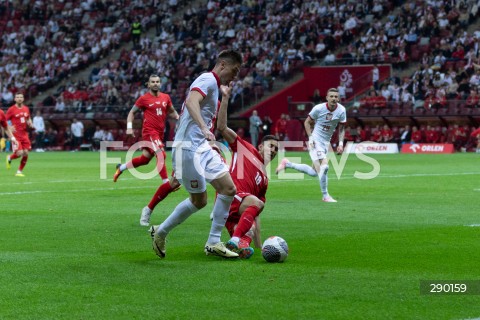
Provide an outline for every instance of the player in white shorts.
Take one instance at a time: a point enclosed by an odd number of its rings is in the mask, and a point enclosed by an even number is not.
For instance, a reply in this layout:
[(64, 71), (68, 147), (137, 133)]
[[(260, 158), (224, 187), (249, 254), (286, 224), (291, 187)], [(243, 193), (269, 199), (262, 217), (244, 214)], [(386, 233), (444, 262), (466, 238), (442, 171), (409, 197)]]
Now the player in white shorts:
[(339, 143), (337, 147), (337, 154), (343, 153), (343, 142), (345, 133), (346, 115), (346, 111), (344, 106), (338, 103), (339, 99), (339, 93), (336, 88), (332, 88), (327, 91), (327, 102), (316, 105), (311, 111), (304, 123), (306, 132), (309, 138), (308, 146), (310, 156), (313, 162), (313, 166), (309, 166), (305, 164), (298, 164), (290, 162), (287, 158), (283, 158), (276, 170), (277, 174), (286, 168), (291, 168), (308, 174), (311, 176), (318, 176), (323, 197), (323, 201), (328, 202), (338, 202), (330, 196), (328, 192), (328, 160), (327, 155), (331, 138), (337, 126), (339, 127)]
[(236, 189), (226, 164), (222, 162), (220, 155), (212, 149), (208, 142), (216, 139), (211, 130), (214, 126), (214, 120), (216, 116), (221, 85), (229, 85), (239, 73), (242, 62), (242, 56), (239, 52), (232, 50), (225, 50), (220, 53), (212, 71), (204, 73), (197, 77), (191, 85), (186, 99), (182, 107), (180, 118), (173, 145), (172, 159), (175, 176), (190, 194), (189, 198), (181, 202), (167, 218), (164, 222), (157, 227), (151, 229), (153, 236), (153, 249), (160, 258), (165, 258), (165, 238), (172, 229), (183, 222), (195, 212), (206, 206), (207, 202), (206, 182), (210, 183), (215, 189), (218, 194), (212, 212), (212, 224), (209, 236), (204, 250), (207, 255), (216, 255), (231, 258), (238, 257), (238, 254), (226, 248), (220, 237), (227, 218), (233, 197), (236, 193)]

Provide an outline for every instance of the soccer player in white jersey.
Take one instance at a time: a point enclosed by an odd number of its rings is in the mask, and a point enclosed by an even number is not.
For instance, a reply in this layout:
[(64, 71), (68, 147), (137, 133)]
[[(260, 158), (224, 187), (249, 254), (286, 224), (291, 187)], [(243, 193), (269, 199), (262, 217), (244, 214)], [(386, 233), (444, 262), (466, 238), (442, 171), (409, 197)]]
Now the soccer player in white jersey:
[(284, 158), (276, 169), (277, 174), (286, 168), (291, 168), (305, 173), (311, 176), (318, 176), (323, 197), (323, 202), (338, 202), (328, 194), (328, 178), (327, 174), (329, 168), (327, 155), (331, 138), (337, 126), (339, 127), (339, 143), (337, 147), (337, 154), (343, 153), (343, 142), (345, 133), (346, 115), (346, 111), (344, 106), (338, 103), (339, 99), (339, 93), (336, 88), (332, 88), (327, 91), (327, 102), (316, 105), (311, 111), (304, 123), (306, 132), (309, 138), (308, 146), (310, 156), (313, 162), (313, 167), (303, 164), (291, 163), (287, 158)]
[(232, 50), (225, 50), (220, 53), (212, 71), (201, 74), (191, 85), (186, 99), (183, 105), (181, 114), (173, 145), (172, 160), (175, 177), (185, 188), (189, 192), (190, 197), (181, 202), (159, 227), (154, 229), (153, 242), (153, 249), (160, 258), (165, 258), (165, 238), (172, 229), (183, 222), (195, 212), (206, 206), (207, 202), (206, 182), (210, 183), (215, 189), (218, 194), (211, 214), (213, 218), (210, 233), (204, 250), (207, 255), (216, 255), (229, 258), (237, 258), (238, 254), (227, 249), (224, 243), (220, 241), (221, 233), (226, 221), (231, 203), (236, 192), (236, 188), (230, 175), (228, 166), (223, 162), (220, 154), (213, 150), (208, 142), (216, 139), (211, 131), (217, 111), (220, 85), (227, 85), (238, 76), (242, 62), (242, 56), (239, 52)]

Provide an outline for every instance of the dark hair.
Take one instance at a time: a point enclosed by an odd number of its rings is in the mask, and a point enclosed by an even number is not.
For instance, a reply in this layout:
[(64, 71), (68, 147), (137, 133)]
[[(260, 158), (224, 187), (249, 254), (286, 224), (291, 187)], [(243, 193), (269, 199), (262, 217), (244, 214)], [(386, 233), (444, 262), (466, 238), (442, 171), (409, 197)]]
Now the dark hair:
[(265, 143), (263, 142), (270, 140), (274, 140), (278, 142), (279, 140), (278, 138), (273, 135), (266, 135), (261, 139), (261, 143)]
[(229, 60), (229, 62), (237, 63), (241, 65), (243, 61), (243, 58), (241, 53), (237, 51), (233, 50), (224, 50), (220, 52), (216, 61), (224, 59), (225, 60)]
[(160, 78), (160, 76), (155, 74), (151, 74), (148, 79), (146, 83), (145, 81), (145, 84), (147, 87), (150, 80), (152, 77), (156, 77)]
[(329, 92), (334, 92), (338, 93), (339, 92), (337, 88), (330, 88), (329, 90), (328, 88), (327, 94), (327, 96)]

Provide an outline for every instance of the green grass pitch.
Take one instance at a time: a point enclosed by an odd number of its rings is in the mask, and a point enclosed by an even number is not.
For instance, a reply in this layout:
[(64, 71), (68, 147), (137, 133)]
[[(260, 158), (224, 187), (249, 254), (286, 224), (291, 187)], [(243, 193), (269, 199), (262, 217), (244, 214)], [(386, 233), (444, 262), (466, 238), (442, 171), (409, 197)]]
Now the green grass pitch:
[[(374, 155), (381, 168), (379, 176), (368, 181), (352, 177), (356, 171), (369, 172), (373, 166), (350, 154), (340, 178), (336, 178), (332, 164), (329, 174), (329, 190), (339, 203), (322, 203), (318, 180), (307, 176), (303, 179), (283, 180), (273, 175), (269, 185), (268, 200), (262, 218), (262, 236), (279, 235), (288, 242), (290, 253), (286, 263), (274, 264), (264, 262), (259, 249), (250, 260), (229, 260), (205, 256), (203, 249), (210, 227), (209, 214), (212, 207), (214, 192), (209, 188), (209, 205), (173, 231), (168, 238), (166, 259), (161, 260), (154, 255), (147, 229), (138, 225), (141, 209), (147, 204), (160, 182), (158, 177), (148, 180), (135, 179), (129, 172), (124, 173), (115, 185), (111, 180), (115, 164), (108, 164), (108, 180), (100, 179), (99, 152), (31, 153), (23, 178), (14, 177), (19, 162), (15, 159), (10, 170), (0, 169), (0, 319), (471, 319), (480, 317), (480, 295), (420, 295), (420, 280), (480, 280), (480, 156), (475, 154), (431, 155)], [(160, 223), (187, 194), (182, 188), (158, 206), (152, 217), (152, 223)], [(308, 153), (287, 153), (288, 157), (308, 159)], [(124, 152), (109, 152), (108, 157), (126, 158)], [(153, 170), (153, 162), (142, 171)], [(223, 240), (229, 239), (224, 231)]]

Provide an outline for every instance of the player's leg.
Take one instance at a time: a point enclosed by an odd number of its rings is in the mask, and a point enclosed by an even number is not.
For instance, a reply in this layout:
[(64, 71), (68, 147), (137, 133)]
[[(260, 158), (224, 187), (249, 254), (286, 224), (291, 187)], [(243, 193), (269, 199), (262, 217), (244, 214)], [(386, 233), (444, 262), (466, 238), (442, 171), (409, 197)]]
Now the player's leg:
[(232, 236), (231, 240), (238, 244), (240, 238), (244, 236), (251, 228), (257, 216), (260, 214), (264, 207), (264, 203), (256, 197), (251, 194), (243, 199), (242, 203), (240, 207), (240, 218)]
[(320, 183), (320, 187), (322, 192), (323, 200), (325, 202), (338, 202), (330, 196), (328, 190), (328, 172), (329, 168), (328, 163), (328, 159), (324, 157), (321, 162), (318, 173), (318, 175)]
[(237, 253), (233, 252), (226, 248), (224, 243), (220, 241), (221, 233), (228, 217), (229, 209), (236, 191), (235, 186), (231, 177), (227, 166), (220, 155), (215, 150), (211, 150), (202, 154), (195, 165), (200, 168), (204, 168), (204, 175), (206, 180), (215, 188), (217, 195), (215, 203), (211, 214), (212, 220), (211, 228), (207, 242), (205, 246), (205, 253), (208, 255), (217, 255), (229, 258), (239, 257)]
[(148, 226), (150, 222), (150, 218), (152, 213), (156, 206), (172, 192), (177, 191), (181, 185), (175, 177), (171, 177), (170, 180), (160, 185), (156, 192), (147, 206), (143, 208), (140, 220), (140, 225), (144, 226)]
[[(233, 233), (231, 233), (232, 238), (226, 243), (227, 248), (238, 253), (241, 258), (249, 259), (253, 255), (254, 249), (250, 247), (251, 239), (253, 238), (246, 236), (252, 228), (255, 222), (256, 217), (260, 214), (264, 207), (264, 203), (256, 197), (252, 195), (249, 195), (244, 198), (240, 206), (239, 212), (235, 214), (240, 215), (237, 223), (234, 228)], [(242, 239), (244, 243), (240, 245)], [(244, 245), (246, 241), (247, 245)]]
[(16, 176), (20, 176), (23, 177), (23, 170), (26, 165), (26, 164), (28, 160), (28, 149), (24, 149), (21, 155), (21, 159), (19, 167), (17, 171)]
[(165, 258), (165, 238), (174, 228), (182, 223), (201, 208), (195, 206), (194, 203), (206, 203), (207, 197), (206, 191), (202, 192), (204, 193), (191, 194), (190, 197), (186, 199), (177, 205), (172, 213), (167, 217), (163, 223), (159, 225), (154, 235), (153, 244), (153, 248), (157, 255), (161, 258)]
[(9, 169), (11, 168), (11, 161), (21, 157), (21, 155), (23, 148), (22, 143), (22, 139), (20, 139), (20, 137), (15, 136), (16, 140), (17, 140), (17, 144), (12, 144), (12, 153), (11, 155), (7, 155), (6, 160), (6, 168)]
[(217, 197), (211, 214), (212, 220), (211, 228), (207, 242), (205, 246), (205, 251), (207, 255), (212, 254), (227, 257), (238, 257), (238, 254), (226, 248), (220, 239), (221, 237), (221, 233), (227, 219), (230, 206), (232, 202), (236, 189), (232, 179), (228, 172), (224, 172), (221, 176), (211, 182), (211, 185), (217, 190)]
[(300, 164), (290, 162), (287, 158), (283, 158), (285, 159), (282, 159), (279, 165), (276, 169), (276, 174), (278, 174), (286, 168), (290, 168), (307, 174), (311, 176), (317, 176), (317, 174), (315, 170), (310, 166), (305, 164), (300, 163)]
[(166, 154), (164, 150), (163, 149), (159, 149), (155, 152), (156, 160), (156, 167), (163, 182), (167, 182), (168, 180), (168, 176), (165, 159), (166, 161)]
[(132, 160), (126, 163), (121, 164), (117, 164), (116, 169), (117, 169), (114, 175), (113, 180), (115, 182), (116, 182), (121, 174), (126, 170), (132, 168), (136, 168), (140, 166), (147, 165), (150, 161), (154, 154), (152, 150), (148, 148), (144, 148), (141, 155), (132, 159)]
[(183, 150), (183, 152), (178, 152), (178, 160), (176, 156), (176, 150), (174, 147), (172, 154), (172, 159), (173, 171), (176, 172), (177, 178), (179, 183), (184, 185), (186, 190), (190, 193), (190, 197), (179, 203), (173, 211), (156, 230), (153, 239), (153, 249), (160, 258), (165, 258), (165, 239), (169, 232), (184, 221), (194, 213), (206, 205), (207, 201), (206, 182), (203, 176), (199, 175), (192, 164), (194, 155), (196, 153)]
[(327, 154), (329, 143), (327, 142), (319, 143), (321, 142), (316, 142), (314, 148), (310, 149), (309, 153), (314, 165), (315, 170), (317, 173), (322, 193), (322, 197), (323, 201), (328, 202), (338, 202), (330, 196), (328, 192), (328, 161)]

